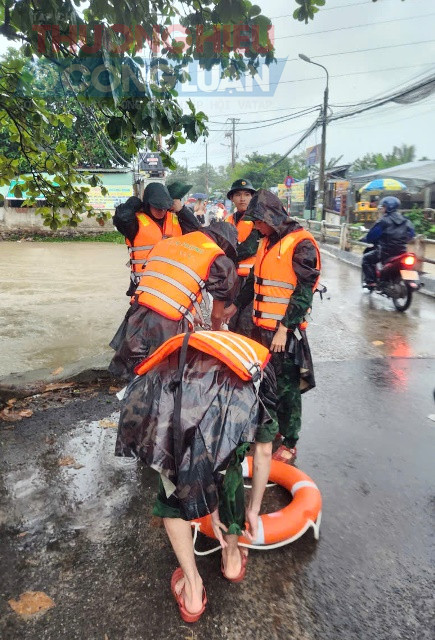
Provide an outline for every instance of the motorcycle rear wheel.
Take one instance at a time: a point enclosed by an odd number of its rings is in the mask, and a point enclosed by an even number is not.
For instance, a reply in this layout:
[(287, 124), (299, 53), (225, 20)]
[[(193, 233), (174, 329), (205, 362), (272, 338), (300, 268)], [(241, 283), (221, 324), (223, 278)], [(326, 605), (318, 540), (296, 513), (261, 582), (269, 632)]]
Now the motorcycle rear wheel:
[(395, 307), (399, 312), (403, 312), (407, 310), (411, 304), (413, 291), (406, 283), (403, 283), (406, 288), (406, 293), (403, 297), (397, 298), (393, 298), (393, 303)]

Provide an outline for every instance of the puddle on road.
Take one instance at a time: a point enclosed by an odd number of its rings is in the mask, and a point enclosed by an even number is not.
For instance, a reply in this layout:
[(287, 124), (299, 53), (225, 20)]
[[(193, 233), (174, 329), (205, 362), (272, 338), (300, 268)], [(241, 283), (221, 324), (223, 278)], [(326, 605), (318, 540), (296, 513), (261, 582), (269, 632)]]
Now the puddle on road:
[[(117, 428), (102, 428), (101, 422), (117, 424), (120, 411), (113, 413), (102, 421), (81, 422), (71, 428), (68, 433), (56, 438), (52, 446), (35, 458), (30, 457), (13, 471), (4, 470), (3, 479), (8, 500), (7, 525), (21, 531), (35, 531), (59, 526), (63, 529), (82, 530), (90, 541), (102, 542), (113, 525), (127, 507), (131, 496), (136, 493), (138, 481), (136, 460), (116, 458), (114, 452)], [(59, 466), (59, 460), (71, 457), (71, 466)]]

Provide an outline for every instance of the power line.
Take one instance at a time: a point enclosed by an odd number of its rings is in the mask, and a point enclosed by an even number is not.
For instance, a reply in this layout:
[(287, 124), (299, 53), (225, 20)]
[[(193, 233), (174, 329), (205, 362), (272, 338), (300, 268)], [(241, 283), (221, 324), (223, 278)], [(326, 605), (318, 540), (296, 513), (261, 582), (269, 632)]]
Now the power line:
[[(414, 68), (425, 66), (433, 66), (433, 63), (423, 63), (415, 65), (394, 67), (379, 69), (365, 71), (355, 72), (343, 74), (330, 74), (330, 78), (350, 77), (356, 75), (362, 75), (375, 73), (394, 70), (398, 70)], [(316, 80), (324, 80), (325, 76), (323, 75), (310, 78), (304, 78), (293, 80), (284, 80), (277, 82), (271, 82), (266, 85), (257, 85), (261, 88), (263, 86), (272, 86), (291, 83), (296, 83), (309, 81)], [(296, 58), (291, 60), (297, 60)]]
[[(241, 123), (242, 125), (247, 124), (254, 124), (266, 122), (270, 122), (280, 120), (288, 116), (292, 117), (296, 117), (297, 115), (309, 112), (316, 108), (317, 108), (321, 105), (313, 105), (315, 106), (308, 107), (300, 111), (295, 114), (287, 114), (283, 116), (279, 116), (271, 119), (243, 122)], [(209, 120), (210, 123), (215, 124), (225, 124), (222, 122)]]
[(386, 24), (394, 22), (403, 21), (408, 21), (414, 19), (418, 19), (427, 17), (434, 16), (435, 14), (434, 12), (422, 15), (399, 18), (357, 25), (353, 25), (345, 27), (341, 27), (313, 32), (301, 34), (290, 35), (274, 37), (274, 41), (282, 39), (294, 38), (303, 37), (325, 33), (329, 33), (338, 31), (342, 31), (350, 29), (356, 29), (370, 26), (374, 26)]
[[(239, 128), (238, 131), (247, 131), (256, 130), (264, 128), (270, 127), (301, 117), (308, 115), (319, 108), (319, 104), (308, 111), (300, 114), (296, 114), (289, 116), (283, 116), (279, 121), (263, 125), (253, 127), (249, 127)], [(225, 129), (209, 129), (210, 131), (217, 132), (225, 132)], [(223, 124), (222, 122), (218, 124)]]
[(355, 110), (346, 112), (339, 112), (339, 113), (328, 117), (328, 122), (332, 122), (346, 118), (377, 108), (386, 104), (391, 101), (396, 100), (401, 97), (405, 97), (406, 95), (424, 88), (434, 83), (434, 79), (430, 79), (413, 87), (410, 87), (392, 96), (387, 96), (383, 99), (379, 99), (375, 104), (367, 105)]
[[(406, 95), (417, 91), (434, 84), (434, 77), (423, 80), (419, 83), (410, 86), (392, 95), (388, 95), (380, 99), (375, 103), (361, 107), (362, 108), (346, 112), (342, 112), (328, 117), (328, 124), (345, 118), (351, 117), (370, 110), (377, 108), (401, 97), (405, 97)], [(303, 141), (315, 130), (320, 126), (320, 119), (318, 118), (295, 144), (291, 147), (289, 151), (285, 154), (275, 163), (266, 169), (266, 171), (273, 168), (279, 164)]]
[[(364, 5), (373, 5), (373, 0), (366, 0), (361, 2), (354, 2), (342, 5), (338, 5), (330, 7), (321, 7), (321, 12), (322, 14), (327, 11), (341, 9), (349, 7), (354, 7)], [(286, 14), (278, 16), (270, 17), (270, 20), (278, 19), (283, 18), (289, 17), (293, 17), (293, 14)]]
[[(326, 8), (328, 7), (322, 7), (321, 11), (324, 12), (324, 11), (340, 9), (352, 6), (353, 7), (360, 5), (372, 4), (372, 1), (370, 0), (369, 1), (365, 0), (366, 1), (354, 3), (356, 2), (354, 2), (349, 4), (342, 5), (338, 5), (333, 7)], [(285, 15), (275, 16), (271, 17), (270, 20), (278, 19), (283, 18), (289, 17), (293, 17), (293, 14), (283, 14)]]
[(323, 54), (315, 56), (312, 56), (313, 59), (320, 58), (337, 56), (338, 55), (344, 55), (365, 52), (377, 51), (379, 50), (397, 48), (401, 47), (412, 46), (422, 44), (433, 44), (433, 38), (432, 40), (420, 41), (403, 43), (395, 45), (386, 45), (378, 47), (365, 49), (360, 49), (340, 52), (327, 54)]
[(265, 169), (265, 172), (277, 166), (295, 149), (319, 126), (319, 121), (317, 118), (312, 124), (303, 134), (291, 148), (277, 161), (270, 166)]

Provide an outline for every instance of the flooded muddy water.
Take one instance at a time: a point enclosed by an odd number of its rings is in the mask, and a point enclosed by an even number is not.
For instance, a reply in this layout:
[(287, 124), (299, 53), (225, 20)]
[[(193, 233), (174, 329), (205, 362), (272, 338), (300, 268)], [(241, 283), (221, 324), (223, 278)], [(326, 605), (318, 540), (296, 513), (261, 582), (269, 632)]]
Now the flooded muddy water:
[(0, 375), (47, 367), (54, 369), (85, 357), (96, 355), (108, 349), (108, 344), (128, 308), (128, 299), (125, 293), (128, 286), (129, 272), (126, 266), (128, 255), (125, 246), (108, 243), (77, 243), (1, 242), (0, 247), (0, 289), (1, 299), (0, 330)]

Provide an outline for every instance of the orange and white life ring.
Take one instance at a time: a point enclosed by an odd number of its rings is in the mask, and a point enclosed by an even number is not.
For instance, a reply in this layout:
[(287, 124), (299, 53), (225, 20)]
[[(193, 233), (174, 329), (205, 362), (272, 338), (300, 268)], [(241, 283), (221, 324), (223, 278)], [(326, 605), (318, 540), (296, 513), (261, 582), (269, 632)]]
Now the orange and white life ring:
[[(283, 546), (300, 538), (312, 526), (315, 539), (318, 539), (321, 519), (322, 499), (319, 489), (310, 477), (297, 468), (272, 459), (269, 480), (285, 488), (291, 493), (293, 498), (289, 504), (279, 511), (260, 516), (257, 539), (253, 542), (242, 536), (239, 540), (239, 545), (254, 548), (267, 548)], [(208, 537), (215, 538), (211, 524), (211, 515), (192, 521), (200, 531)], [(244, 477), (252, 477), (253, 459), (250, 455), (244, 459), (242, 466)]]

